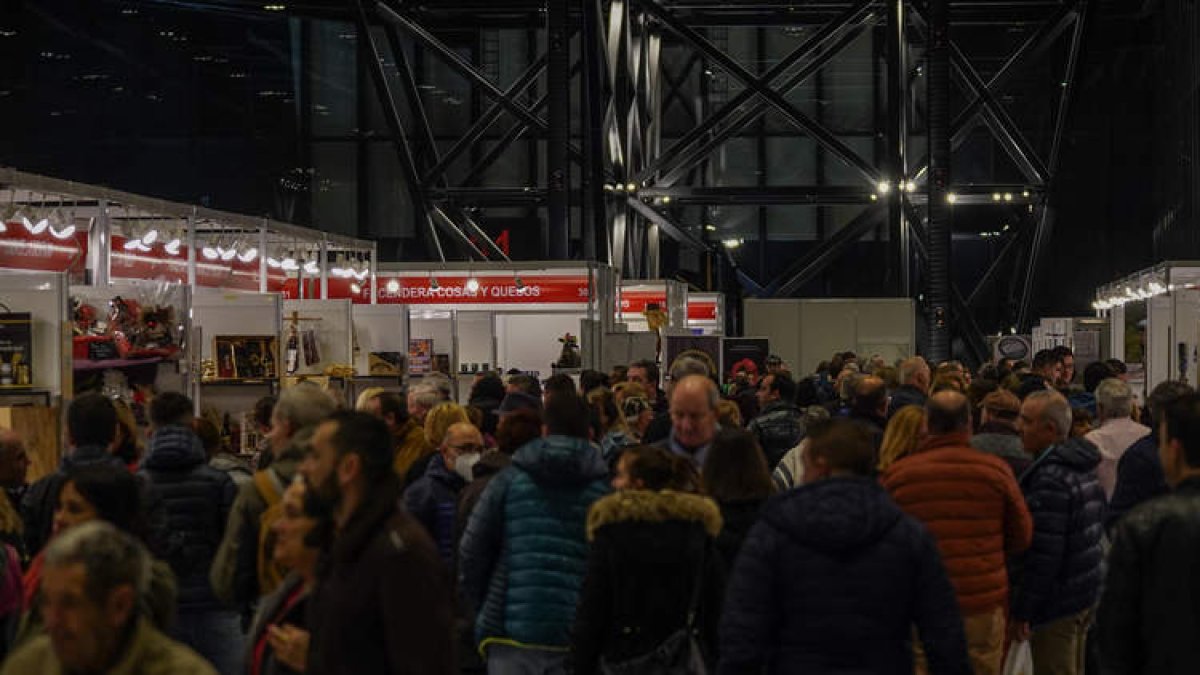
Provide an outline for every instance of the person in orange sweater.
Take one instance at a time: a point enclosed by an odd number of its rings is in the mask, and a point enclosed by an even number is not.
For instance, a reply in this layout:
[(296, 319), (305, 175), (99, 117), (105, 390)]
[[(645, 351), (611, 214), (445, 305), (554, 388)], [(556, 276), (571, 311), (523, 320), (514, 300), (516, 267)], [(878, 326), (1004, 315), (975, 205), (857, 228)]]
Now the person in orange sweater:
[(903, 511), (923, 522), (935, 539), (956, 594), (963, 617), (970, 658), (976, 675), (995, 675), (1001, 671), (1004, 654), (1005, 620), (1009, 588), (1005, 555), (1022, 552), (1032, 544), (1033, 520), (1010, 467), (1002, 460), (970, 447), (970, 412), (968, 399), (960, 393), (945, 390), (932, 396), (926, 404), (927, 438), (917, 452), (891, 465), (881, 478), (884, 486)]

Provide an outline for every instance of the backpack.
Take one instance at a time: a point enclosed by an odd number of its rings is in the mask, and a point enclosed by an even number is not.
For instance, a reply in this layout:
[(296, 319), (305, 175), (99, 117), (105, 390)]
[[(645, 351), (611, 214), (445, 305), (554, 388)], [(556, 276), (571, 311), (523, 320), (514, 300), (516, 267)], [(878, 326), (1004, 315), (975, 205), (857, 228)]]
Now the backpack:
[(274, 561), (273, 551), (275, 540), (271, 525), (282, 516), (282, 486), (276, 472), (270, 469), (264, 469), (253, 474), (253, 482), (267, 505), (260, 517), (258, 525), (257, 558), (257, 577), (260, 595), (265, 595), (275, 590), (281, 583), (288, 570)]

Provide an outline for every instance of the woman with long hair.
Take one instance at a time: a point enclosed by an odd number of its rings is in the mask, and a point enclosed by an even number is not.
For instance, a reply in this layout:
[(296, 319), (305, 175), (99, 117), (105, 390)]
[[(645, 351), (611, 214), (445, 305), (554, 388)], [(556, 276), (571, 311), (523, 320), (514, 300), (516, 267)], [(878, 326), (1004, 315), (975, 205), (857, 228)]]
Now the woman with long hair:
[(592, 389), (586, 395), (586, 399), (599, 423), (602, 434), (598, 441), (603, 459), (611, 467), (622, 450), (637, 443), (639, 437), (628, 426), (616, 403), (615, 397), (612, 391), (604, 387)]
[(777, 489), (768, 469), (765, 456), (754, 434), (742, 429), (722, 429), (715, 437), (709, 449), (702, 471), (704, 492), (720, 506), (724, 524), (716, 544), (727, 569), (731, 569), (742, 542), (758, 518), (761, 507)]
[(331, 526), (326, 514), (316, 501), (308, 499), (307, 484), (298, 476), (282, 495), (280, 516), (270, 525), (274, 536), (273, 560), (290, 571), (278, 588), (261, 600), (247, 640), (246, 675), (290, 675), (305, 672), (308, 638), (306, 615), (308, 598), (316, 582), (318, 562), (323, 545), (327, 543)]
[(885, 471), (890, 465), (903, 458), (915, 453), (923, 439), (923, 426), (925, 411), (921, 406), (911, 405), (902, 408), (894, 414), (885, 429), (882, 440), (878, 465), (878, 471)]
[(618, 491), (596, 502), (589, 511), (587, 533), (591, 548), (573, 634), (572, 657), (575, 674), (590, 675), (610, 666), (620, 672), (678, 672), (653, 654), (672, 651), (663, 647), (679, 646), (683, 654), (699, 661), (709, 658), (715, 649), (724, 579), (714, 548), (714, 539), (721, 527), (720, 511), (714, 501), (694, 493), (698, 480), (691, 462), (661, 448), (643, 445), (629, 448), (620, 454), (613, 484)]

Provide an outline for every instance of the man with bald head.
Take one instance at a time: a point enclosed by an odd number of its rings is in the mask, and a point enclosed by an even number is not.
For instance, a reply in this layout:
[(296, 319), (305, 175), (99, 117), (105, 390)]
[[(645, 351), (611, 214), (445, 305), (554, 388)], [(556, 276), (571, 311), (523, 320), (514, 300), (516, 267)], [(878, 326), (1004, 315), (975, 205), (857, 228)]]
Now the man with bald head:
[(968, 399), (956, 391), (942, 391), (931, 396), (926, 405), (927, 436), (917, 453), (893, 463), (883, 475), (883, 484), (902, 510), (923, 522), (936, 539), (948, 574), (955, 589), (966, 632), (970, 657), (975, 674), (998, 675), (1003, 664), (1008, 586), (1005, 556), (1026, 550), (1031, 544), (1033, 529), (1032, 518), (1010, 467), (1001, 459), (975, 450), (970, 444), (971, 415)]
[(471, 471), (484, 449), (482, 433), (470, 423), (456, 423), (448, 428), (438, 452), (431, 461), (425, 473), (404, 491), (404, 502), (406, 507), (426, 529), (438, 547), (439, 552), (449, 569), (453, 569), (453, 554), (456, 535), (458, 496), (461, 491), (471, 479)]
[(861, 426), (871, 438), (877, 453), (881, 445), (883, 433), (887, 423), (888, 396), (885, 382), (881, 378), (874, 376), (863, 376), (854, 383), (852, 401), (849, 418)]
[(699, 375), (688, 375), (675, 382), (670, 397), (671, 430), (669, 436), (656, 444), (676, 454), (690, 459), (698, 469), (702, 467), (710, 445), (718, 430), (717, 407), (720, 400), (719, 390), (710, 378)]
[(901, 362), (898, 371), (898, 378), (900, 385), (892, 395), (889, 405), (888, 414), (889, 420), (899, 409), (911, 405), (925, 406), (931, 382), (931, 371), (927, 362), (921, 356), (913, 356)]

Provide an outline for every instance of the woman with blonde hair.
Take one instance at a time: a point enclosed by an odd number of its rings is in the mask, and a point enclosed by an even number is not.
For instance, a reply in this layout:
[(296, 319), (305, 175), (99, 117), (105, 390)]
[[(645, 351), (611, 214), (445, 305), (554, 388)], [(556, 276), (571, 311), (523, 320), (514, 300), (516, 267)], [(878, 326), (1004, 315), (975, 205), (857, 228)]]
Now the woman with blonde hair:
[(452, 402), (442, 402), (430, 409), (425, 418), (424, 435), (430, 449), (428, 453), (415, 460), (403, 477), (405, 486), (411, 485), (425, 475), (426, 471), (434, 457), (440, 457), (439, 451), (449, 428), (456, 424), (472, 424), (466, 407)]
[(371, 412), (370, 407), (370, 403), (372, 399), (386, 391), (383, 387), (370, 387), (363, 390), (357, 397), (354, 410), (362, 412)]
[(924, 434), (922, 429), (924, 420), (925, 412), (921, 406), (910, 405), (902, 408), (896, 412), (888, 423), (884, 433), (881, 445), (878, 469), (881, 472), (897, 461), (914, 453), (923, 439)]

